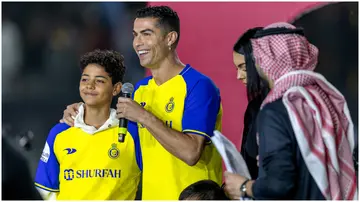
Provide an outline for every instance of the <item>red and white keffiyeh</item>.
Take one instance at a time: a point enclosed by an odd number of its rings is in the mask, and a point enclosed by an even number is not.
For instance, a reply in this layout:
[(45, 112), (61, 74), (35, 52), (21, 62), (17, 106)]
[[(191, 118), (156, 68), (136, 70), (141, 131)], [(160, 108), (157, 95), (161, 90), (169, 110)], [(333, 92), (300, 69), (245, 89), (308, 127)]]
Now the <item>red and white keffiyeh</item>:
[[(274, 82), (274, 86), (264, 101), (262, 105), (272, 102), (282, 97), (283, 102), (288, 112), (301, 153), (312, 176), (326, 199), (331, 200), (352, 200), (357, 199), (357, 192), (356, 177), (352, 157), (352, 153), (354, 146), (354, 130), (347, 104), (343, 95), (320, 74), (313, 72), (317, 64), (318, 54), (318, 49), (313, 45), (303, 36), (295, 34), (280, 34), (276, 35), (271, 35), (251, 40), (254, 58), (256, 63), (265, 75)], [(263, 29), (279, 27), (284, 27), (290, 29), (295, 29), (295, 27), (287, 23), (274, 23)]]

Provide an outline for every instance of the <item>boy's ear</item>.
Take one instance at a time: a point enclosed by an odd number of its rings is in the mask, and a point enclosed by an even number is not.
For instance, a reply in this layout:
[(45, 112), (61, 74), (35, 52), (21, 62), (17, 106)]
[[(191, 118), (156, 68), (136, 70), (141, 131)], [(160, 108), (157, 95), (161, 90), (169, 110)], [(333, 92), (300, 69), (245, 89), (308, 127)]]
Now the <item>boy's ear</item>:
[(123, 83), (119, 82), (115, 84), (114, 83), (113, 96), (117, 96), (121, 91), (122, 84)]

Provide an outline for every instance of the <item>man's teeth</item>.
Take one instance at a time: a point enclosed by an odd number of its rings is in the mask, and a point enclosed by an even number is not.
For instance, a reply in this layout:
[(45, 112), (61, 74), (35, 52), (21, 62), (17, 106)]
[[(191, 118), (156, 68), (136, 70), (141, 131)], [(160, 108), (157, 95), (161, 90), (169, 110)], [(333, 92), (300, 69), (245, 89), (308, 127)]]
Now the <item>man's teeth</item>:
[(150, 51), (141, 50), (137, 52), (140, 54), (141, 56), (141, 54), (145, 54), (149, 52)]

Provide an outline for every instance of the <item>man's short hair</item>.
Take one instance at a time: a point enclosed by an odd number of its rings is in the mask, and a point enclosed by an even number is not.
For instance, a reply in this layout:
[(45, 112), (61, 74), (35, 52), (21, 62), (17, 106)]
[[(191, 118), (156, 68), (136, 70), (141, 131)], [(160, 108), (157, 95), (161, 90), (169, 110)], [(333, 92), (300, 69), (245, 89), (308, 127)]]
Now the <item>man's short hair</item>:
[(123, 79), (125, 72), (126, 68), (124, 62), (124, 57), (118, 52), (111, 50), (101, 50), (97, 49), (95, 50), (87, 53), (80, 58), (80, 69), (82, 73), (87, 65), (92, 64), (96, 64), (102, 66), (112, 79), (112, 84), (115, 84), (123, 81)]
[(179, 197), (179, 200), (229, 200), (224, 191), (217, 183), (211, 180), (202, 180), (190, 185), (182, 191)]
[(169, 7), (167, 6), (152, 6), (148, 7), (145, 7), (138, 10), (136, 14), (136, 18), (154, 18), (158, 19), (158, 25), (164, 29), (166, 33), (168, 33), (172, 31), (174, 31), (178, 33), (178, 37), (173, 45), (176, 49), (176, 47), (180, 38), (180, 21), (178, 16), (176, 12)]

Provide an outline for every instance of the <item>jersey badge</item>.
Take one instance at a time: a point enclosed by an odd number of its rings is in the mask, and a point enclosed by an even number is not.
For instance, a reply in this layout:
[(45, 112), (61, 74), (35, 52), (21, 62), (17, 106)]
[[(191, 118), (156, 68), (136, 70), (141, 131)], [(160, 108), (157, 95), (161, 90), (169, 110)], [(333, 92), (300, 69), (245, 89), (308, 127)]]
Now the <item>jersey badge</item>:
[(118, 149), (116, 144), (114, 143), (110, 146), (112, 147), (108, 150), (108, 154), (110, 158), (114, 159), (118, 158), (118, 157), (120, 153), (119, 149)]
[(172, 96), (169, 101), (166, 105), (165, 108), (166, 112), (170, 113), (171, 112), (173, 111), (175, 105), (174, 100), (174, 99)]

